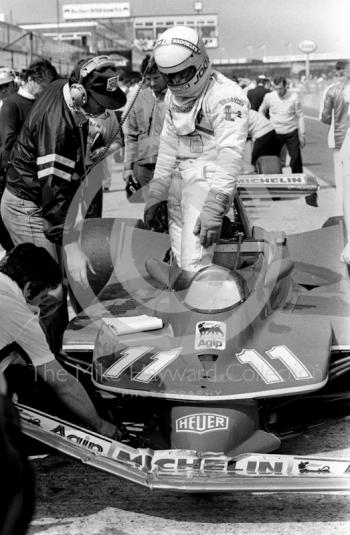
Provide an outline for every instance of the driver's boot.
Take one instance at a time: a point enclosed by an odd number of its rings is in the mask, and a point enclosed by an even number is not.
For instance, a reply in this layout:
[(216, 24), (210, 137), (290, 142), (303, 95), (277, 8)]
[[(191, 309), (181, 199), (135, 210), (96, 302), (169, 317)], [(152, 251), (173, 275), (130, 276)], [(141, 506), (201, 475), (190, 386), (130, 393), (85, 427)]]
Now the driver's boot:
[(187, 289), (190, 285), (193, 278), (195, 274), (195, 272), (185, 270), (181, 269), (177, 266), (176, 267), (177, 269), (171, 270), (170, 275), (170, 283), (171, 289), (175, 291), (179, 291)]
[(166, 263), (154, 258), (148, 258), (145, 262), (145, 266), (148, 273), (154, 280), (161, 284), (161, 286), (165, 288), (170, 289), (170, 269), (171, 271), (170, 265)]
[(180, 291), (188, 288), (194, 275), (194, 272), (183, 270), (178, 267), (176, 261), (172, 261), (171, 265), (153, 258), (148, 258), (145, 263), (145, 266), (148, 273), (153, 279), (169, 290)]

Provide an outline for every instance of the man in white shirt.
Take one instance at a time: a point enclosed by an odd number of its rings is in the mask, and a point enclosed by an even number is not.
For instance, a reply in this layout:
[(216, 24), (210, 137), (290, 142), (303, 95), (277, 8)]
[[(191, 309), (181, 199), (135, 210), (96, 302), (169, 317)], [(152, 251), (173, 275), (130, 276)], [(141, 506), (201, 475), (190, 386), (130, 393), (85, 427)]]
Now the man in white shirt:
[(301, 150), (305, 144), (305, 127), (304, 116), (300, 101), (297, 94), (289, 91), (286, 78), (282, 76), (274, 79), (275, 90), (265, 95), (259, 111), (265, 115), (269, 114), (270, 120), (282, 145), (286, 145), (290, 158), (290, 164), (292, 173), (303, 173)]
[(337, 78), (336, 82), (327, 87), (323, 97), (322, 108), (320, 112), (320, 119), (322, 123), (329, 125), (328, 140), (328, 145), (333, 154), (334, 174), (334, 180), (336, 188), (336, 192), (337, 208), (341, 211), (343, 180), (342, 158), (341, 149), (350, 123), (350, 119), (348, 114), (349, 104), (349, 99), (346, 98), (346, 92), (349, 88), (350, 78), (350, 60), (338, 60), (335, 66), (335, 71)]

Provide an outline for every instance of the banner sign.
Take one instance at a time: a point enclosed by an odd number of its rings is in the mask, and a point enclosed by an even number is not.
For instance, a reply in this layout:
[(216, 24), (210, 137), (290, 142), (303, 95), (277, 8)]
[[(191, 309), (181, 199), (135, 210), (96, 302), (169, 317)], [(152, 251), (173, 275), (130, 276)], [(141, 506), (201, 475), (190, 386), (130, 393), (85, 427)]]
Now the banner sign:
[(92, 20), (98, 18), (109, 19), (131, 17), (130, 8), (130, 3), (126, 2), (122, 2), (120, 3), (106, 3), (84, 4), (67, 4), (63, 5), (63, 18), (67, 20), (86, 19), (90, 19)]

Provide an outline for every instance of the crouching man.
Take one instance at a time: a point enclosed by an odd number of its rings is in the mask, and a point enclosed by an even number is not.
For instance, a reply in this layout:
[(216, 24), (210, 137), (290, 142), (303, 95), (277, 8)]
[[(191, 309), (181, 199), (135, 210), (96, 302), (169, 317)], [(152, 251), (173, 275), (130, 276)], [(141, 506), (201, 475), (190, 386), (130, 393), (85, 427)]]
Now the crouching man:
[(62, 403), (81, 421), (98, 433), (116, 439), (120, 438), (120, 433), (116, 426), (100, 417), (82, 384), (61, 366), (51, 351), (39, 321), (39, 303), (51, 291), (58, 291), (61, 283), (61, 273), (58, 265), (44, 248), (36, 246), (30, 243), (24, 243), (16, 246), (0, 261), (0, 366), (6, 358), (11, 362), (11, 355), (17, 347), (27, 362), (35, 367), (36, 374), (46, 382), (54, 391)]

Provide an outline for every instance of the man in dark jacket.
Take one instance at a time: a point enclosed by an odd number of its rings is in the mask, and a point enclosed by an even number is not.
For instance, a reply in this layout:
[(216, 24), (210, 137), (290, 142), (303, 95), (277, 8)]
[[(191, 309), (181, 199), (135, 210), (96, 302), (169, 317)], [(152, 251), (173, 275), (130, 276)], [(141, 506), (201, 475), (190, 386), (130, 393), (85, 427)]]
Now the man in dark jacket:
[[(0, 199), (5, 187), (5, 178), (10, 154), (13, 146), (19, 134), (24, 121), (36, 99), (50, 82), (58, 78), (57, 72), (53, 65), (46, 59), (37, 60), (30, 64), (28, 68), (22, 71), (21, 76), (22, 84), (17, 92), (10, 94), (4, 101), (0, 111)], [(13, 243), (6, 228), (0, 217), (0, 244), (8, 251), (13, 247)]]
[[(17, 91), (17, 85), (15, 81), (15, 72), (8, 68), (2, 67), (0, 70), (0, 111), (6, 101), (11, 95)], [(0, 216), (0, 246), (6, 250), (9, 250), (13, 245), (11, 238)], [(4, 188), (4, 175), (0, 166), (0, 199)], [(3, 129), (3, 125), (0, 120), (0, 131), (4, 130)]]
[(258, 111), (261, 104), (266, 93), (270, 92), (270, 90), (267, 86), (270, 84), (270, 80), (264, 75), (259, 75), (256, 81), (256, 87), (251, 89), (247, 91), (247, 96), (250, 102), (251, 108), (253, 110)]
[(59, 78), (54, 66), (48, 60), (42, 59), (29, 64), (29, 67), (21, 72), (21, 79), (22, 83), (17, 92), (11, 94), (4, 102), (1, 108), (0, 115), (0, 122), (1, 126), (0, 137), (1, 142), (0, 155), (1, 170), (5, 172), (8, 164), (9, 155), (24, 122), (36, 99), (48, 85), (51, 82)]
[[(57, 260), (62, 246), (64, 254), (67, 275), (71, 282), (88, 287), (87, 270), (89, 263), (88, 259), (81, 249), (76, 222), (78, 215), (86, 216), (88, 209), (100, 187), (89, 180), (86, 172), (85, 159), (89, 116), (98, 116), (108, 109), (118, 109), (126, 103), (125, 95), (118, 86), (117, 64), (108, 56), (98, 56), (78, 65), (71, 74), (69, 81), (59, 80), (53, 82), (46, 88), (30, 111), (13, 148), (6, 176), (6, 186), (1, 203), (1, 215), (15, 245), (29, 241), (47, 249), (53, 258)], [(62, 331), (63, 325), (55, 332)]]

